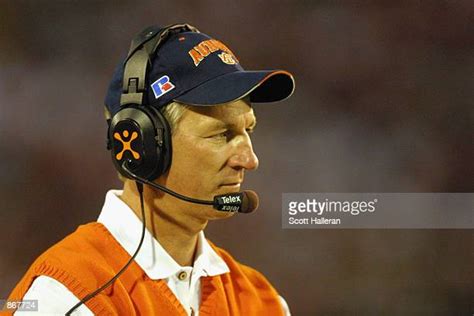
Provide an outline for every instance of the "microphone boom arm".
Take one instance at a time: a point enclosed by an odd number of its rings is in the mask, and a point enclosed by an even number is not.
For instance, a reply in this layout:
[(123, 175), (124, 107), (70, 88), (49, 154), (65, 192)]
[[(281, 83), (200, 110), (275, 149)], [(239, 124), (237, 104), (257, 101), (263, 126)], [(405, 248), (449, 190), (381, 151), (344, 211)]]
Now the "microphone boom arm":
[(122, 165), (122, 167), (131, 178), (138, 182), (149, 185), (160, 190), (169, 194), (179, 199), (181, 199), (191, 203), (196, 203), (204, 205), (214, 205), (214, 201), (209, 201), (191, 198), (180, 194), (173, 191), (161, 185), (155, 183), (143, 178), (136, 176), (128, 167), (128, 160), (125, 160)]

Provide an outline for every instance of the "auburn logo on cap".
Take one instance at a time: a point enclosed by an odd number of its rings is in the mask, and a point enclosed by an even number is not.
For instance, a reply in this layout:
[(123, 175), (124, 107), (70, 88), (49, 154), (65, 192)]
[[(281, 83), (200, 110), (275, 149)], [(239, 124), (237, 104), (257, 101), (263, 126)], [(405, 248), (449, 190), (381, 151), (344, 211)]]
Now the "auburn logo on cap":
[(233, 56), (225, 52), (221, 52), (223, 53), (218, 54), (218, 57), (225, 63), (231, 65), (233, 65), (237, 63)]
[(114, 133), (114, 138), (121, 142), (123, 147), (121, 151), (116, 155), (116, 160), (121, 160), (123, 156), (123, 155), (126, 151), (130, 151), (134, 159), (138, 160), (139, 158), (140, 160), (140, 154), (132, 149), (131, 146), (131, 142), (138, 137), (138, 134), (135, 130), (132, 134), (129, 140), (125, 142), (122, 138), (122, 134), (126, 139), (129, 135), (129, 131), (128, 130), (124, 130), (121, 135), (117, 132)]
[(195, 66), (198, 66), (206, 57), (215, 52), (219, 50), (223, 51), (227, 55), (224, 57), (219, 56), (224, 63), (229, 64), (234, 64), (238, 63), (238, 59), (236, 57), (229, 48), (219, 41), (214, 39), (210, 39), (201, 42), (188, 52), (193, 61)]

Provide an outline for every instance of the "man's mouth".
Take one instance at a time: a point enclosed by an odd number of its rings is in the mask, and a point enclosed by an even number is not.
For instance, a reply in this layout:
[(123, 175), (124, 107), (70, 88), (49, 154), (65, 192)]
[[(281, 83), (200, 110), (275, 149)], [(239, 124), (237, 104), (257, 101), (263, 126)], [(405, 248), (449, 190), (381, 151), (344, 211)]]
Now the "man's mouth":
[(229, 183), (221, 184), (222, 187), (236, 188), (240, 188), (241, 183), (240, 182), (237, 182), (233, 183)]
[(223, 194), (239, 192), (240, 191), (241, 183), (242, 182), (227, 182), (229, 183), (224, 183), (220, 185), (219, 186), (222, 191), (224, 191)]

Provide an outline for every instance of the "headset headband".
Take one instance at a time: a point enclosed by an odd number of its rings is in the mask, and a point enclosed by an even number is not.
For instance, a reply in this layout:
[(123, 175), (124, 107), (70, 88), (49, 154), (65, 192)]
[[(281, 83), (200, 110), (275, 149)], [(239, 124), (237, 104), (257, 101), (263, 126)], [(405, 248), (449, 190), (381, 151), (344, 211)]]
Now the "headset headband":
[(147, 69), (153, 55), (157, 49), (171, 34), (188, 31), (200, 33), (198, 29), (188, 24), (172, 24), (162, 29), (156, 26), (152, 26), (139, 33), (132, 41), (128, 55), (125, 61), (125, 66), (123, 78), (122, 93), (120, 101), (121, 106), (130, 104), (143, 105), (143, 94), (145, 91), (145, 84)]

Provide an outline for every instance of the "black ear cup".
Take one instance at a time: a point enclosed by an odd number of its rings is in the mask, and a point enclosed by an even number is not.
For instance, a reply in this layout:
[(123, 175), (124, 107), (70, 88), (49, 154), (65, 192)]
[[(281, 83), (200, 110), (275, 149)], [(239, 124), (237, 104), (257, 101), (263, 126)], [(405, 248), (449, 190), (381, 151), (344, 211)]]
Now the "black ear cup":
[(171, 156), (172, 152), (171, 143), (171, 133), (168, 123), (159, 111), (151, 107), (129, 106), (122, 109), (114, 115), (110, 122), (108, 133), (108, 146), (111, 152), (113, 162), (117, 170), (125, 177), (130, 178), (122, 167), (123, 163), (127, 160), (131, 162), (127, 165), (133, 173), (150, 181), (153, 181), (168, 170), (171, 162)]

